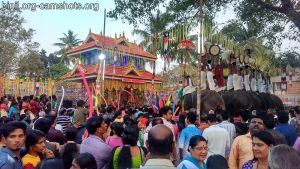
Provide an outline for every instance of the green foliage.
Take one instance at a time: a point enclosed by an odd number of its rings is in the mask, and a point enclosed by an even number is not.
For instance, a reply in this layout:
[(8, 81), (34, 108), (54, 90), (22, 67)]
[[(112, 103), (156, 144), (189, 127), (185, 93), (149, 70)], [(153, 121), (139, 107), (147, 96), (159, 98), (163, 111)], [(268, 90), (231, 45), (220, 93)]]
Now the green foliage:
[(29, 45), (31, 42), (32, 44), (31, 39), (34, 31), (31, 29), (26, 29), (23, 27), (24, 19), (20, 15), (21, 12), (18, 10), (9, 10), (5, 8), (0, 8), (0, 58), (1, 56), (0, 63), (0, 73), (12, 73), (16, 71), (17, 70), (18, 54), (23, 51), (23, 46)]
[(31, 49), (27, 51), (20, 57), (18, 72), (18, 75), (32, 78), (33, 77), (41, 77), (43, 74), (45, 69), (42, 61), (41, 60), (39, 53), (38, 54), (37, 50), (31, 50)]
[(132, 33), (141, 36), (144, 40), (139, 44), (143, 47), (148, 51), (153, 54), (156, 55), (157, 53), (162, 54), (163, 52), (163, 32), (167, 30), (167, 26), (171, 23), (172, 19), (168, 13), (162, 13), (158, 10), (156, 14), (154, 14), (150, 15), (148, 20), (145, 23), (145, 29), (134, 29)]
[(74, 61), (69, 57), (66, 54), (66, 52), (72, 48), (77, 47), (82, 41), (79, 39), (77, 39), (77, 34), (74, 34), (74, 32), (70, 30), (69, 29), (67, 33), (63, 33), (63, 37), (58, 39), (60, 42), (52, 44), (61, 48), (60, 49), (60, 50), (55, 53), (61, 57), (61, 62), (66, 64), (69, 65), (70, 65), (71, 61), (72, 62)]
[(57, 64), (52, 65), (47, 72), (47, 76), (52, 78), (56, 80), (57, 80), (65, 74), (69, 72), (70, 72), (70, 70), (65, 64), (61, 63), (57, 63)]
[[(191, 22), (195, 22), (199, 19), (198, 15), (199, 9), (199, 1), (191, 0), (178, 0), (174, 1), (156, 0), (115, 0), (115, 9), (108, 12), (108, 16), (112, 18), (119, 19), (127, 20), (131, 24), (135, 24), (147, 22), (149, 17), (151, 17), (152, 13), (156, 11), (161, 8), (162, 8), (172, 15), (178, 22), (182, 23), (187, 21)], [(216, 13), (218, 11), (227, 4), (234, 0), (208, 0), (210, 1), (205, 1), (206, 9), (208, 16), (214, 16)]]
[(277, 58), (276, 59), (276, 63), (278, 67), (285, 67), (289, 65), (292, 67), (296, 68), (300, 68), (300, 54), (295, 52), (286, 52), (282, 54)]
[[(282, 38), (288, 38), (300, 41), (300, 17), (299, 2), (292, 0), (271, 0), (267, 1), (261, 0), (204, 0), (205, 4), (205, 16), (212, 19), (220, 9), (229, 5), (234, 6), (238, 18), (241, 22), (237, 23), (240, 25), (241, 23), (248, 26), (252, 25), (250, 30), (254, 32), (256, 37), (264, 37), (268, 38), (268, 46), (279, 45)], [(166, 10), (173, 17), (175, 22), (182, 24), (187, 22), (190, 23), (197, 23), (199, 20), (199, 11), (200, 1), (190, 0), (178, 0), (174, 1), (154, 0), (115, 0), (115, 8), (107, 14), (113, 18), (118, 19), (120, 18), (127, 21), (131, 24), (143, 23), (149, 19), (154, 12), (160, 9)], [(286, 25), (291, 25), (288, 33), (282, 33)], [(279, 37), (275, 35), (279, 32), (281, 33)]]

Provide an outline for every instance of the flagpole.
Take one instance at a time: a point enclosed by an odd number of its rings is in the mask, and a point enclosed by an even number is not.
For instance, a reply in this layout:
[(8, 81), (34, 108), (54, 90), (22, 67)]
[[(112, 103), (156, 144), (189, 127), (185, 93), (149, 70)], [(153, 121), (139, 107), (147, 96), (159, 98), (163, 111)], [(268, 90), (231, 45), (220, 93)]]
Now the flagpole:
[(203, 11), (204, 5), (204, 0), (200, 0), (200, 9), (199, 13), (200, 21), (199, 27), (200, 26), (199, 30), (198, 43), (199, 41), (198, 48), (198, 81), (197, 98), (197, 112), (200, 118), (201, 110), (201, 65), (201, 57), (204, 52), (203, 53), (204, 45), (204, 36), (203, 32), (204, 30), (203, 26), (204, 20), (204, 9)]

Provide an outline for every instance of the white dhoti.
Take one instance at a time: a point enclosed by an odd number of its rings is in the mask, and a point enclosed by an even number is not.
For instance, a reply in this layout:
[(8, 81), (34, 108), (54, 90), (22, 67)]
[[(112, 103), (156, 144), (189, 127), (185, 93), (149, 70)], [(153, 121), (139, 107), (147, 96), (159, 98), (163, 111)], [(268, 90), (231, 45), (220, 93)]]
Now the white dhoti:
[(206, 83), (206, 72), (202, 71), (201, 72), (201, 89), (204, 90), (207, 88)]
[(268, 91), (270, 94), (274, 94), (273, 90), (273, 86), (272, 83), (269, 83), (268, 87)]
[(232, 75), (228, 75), (227, 82), (227, 90), (229, 90), (233, 89), (233, 76)]
[(234, 90), (239, 90), (238, 76), (237, 74), (233, 74), (233, 86)]
[(250, 75), (248, 74), (244, 76), (244, 83), (245, 89), (246, 91), (250, 91)]
[(239, 75), (238, 78), (238, 89), (236, 90), (243, 90), (244, 88), (244, 84), (243, 86), (244, 82), (243, 77)]
[(211, 90), (215, 90), (215, 83), (213, 77), (213, 73), (210, 71), (208, 71), (207, 74), (207, 80), (209, 85), (209, 89)]
[(251, 90), (254, 92), (258, 91), (257, 90), (257, 83), (255, 78), (252, 78), (251, 81)]

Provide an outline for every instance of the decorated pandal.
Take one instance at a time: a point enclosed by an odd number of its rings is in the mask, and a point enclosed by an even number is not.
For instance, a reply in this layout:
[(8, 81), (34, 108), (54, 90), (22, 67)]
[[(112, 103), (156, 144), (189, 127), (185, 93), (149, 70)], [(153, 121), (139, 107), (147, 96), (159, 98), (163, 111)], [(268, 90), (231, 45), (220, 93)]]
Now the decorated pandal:
[(121, 104), (134, 103), (134, 104), (143, 105), (147, 100), (146, 96), (159, 92), (162, 81), (153, 73), (148, 72), (145, 68), (146, 62), (156, 62), (157, 57), (144, 50), (136, 44), (128, 41), (124, 35), (117, 38), (107, 37), (96, 34), (90, 33), (83, 44), (68, 51), (67, 54), (77, 60), (77, 65), (73, 70), (73, 71), (65, 75), (61, 78), (64, 82), (73, 83), (82, 83), (82, 78), (78, 69), (79, 66), (82, 70), (87, 80), (89, 87), (95, 95), (98, 90), (96, 80), (103, 69), (98, 57), (101, 53), (105, 55), (104, 82), (104, 91), (100, 93), (101, 97), (102, 103), (115, 105), (115, 108)]

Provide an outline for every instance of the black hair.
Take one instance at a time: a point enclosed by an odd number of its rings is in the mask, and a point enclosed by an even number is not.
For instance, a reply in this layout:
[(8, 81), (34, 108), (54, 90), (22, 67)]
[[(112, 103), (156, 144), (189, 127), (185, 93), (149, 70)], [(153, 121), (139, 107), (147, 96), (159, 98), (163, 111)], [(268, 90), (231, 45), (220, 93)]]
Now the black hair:
[(11, 121), (13, 122), (9, 122), (3, 125), (2, 133), (5, 138), (9, 136), (14, 130), (18, 129), (22, 129), (24, 132), (24, 136), (26, 131), (26, 126), (23, 122)]
[(230, 116), (228, 112), (224, 111), (222, 111), (221, 116), (223, 120), (228, 120)]
[(74, 160), (79, 166), (82, 169), (97, 169), (97, 164), (95, 159), (94, 156), (89, 153), (81, 153), (83, 154), (79, 154)]
[(45, 137), (45, 135), (42, 131), (38, 130), (36, 130), (28, 129), (26, 132), (25, 147), (27, 151), (29, 150), (30, 146), (32, 146), (38, 143), (41, 138)]
[(117, 110), (119, 111), (116, 111), (112, 119), (113, 122), (118, 116), (122, 114), (121, 110)]
[(42, 161), (41, 162), (36, 168), (37, 169), (64, 169), (63, 161), (60, 159), (46, 159)]
[(194, 124), (196, 122), (197, 118), (197, 114), (194, 112), (190, 112), (188, 113), (186, 118), (188, 119), (191, 124)]
[(83, 107), (85, 104), (86, 103), (82, 100), (78, 100), (77, 103), (78, 108), (79, 107)]
[(102, 117), (98, 116), (94, 116), (88, 119), (86, 124), (86, 128), (89, 134), (95, 134), (95, 133), (97, 129), (98, 128), (99, 128), (104, 121), (104, 119)]
[(106, 108), (102, 107), (101, 109), (100, 107), (100, 113), (104, 113), (104, 115), (107, 111)]
[(63, 115), (67, 112), (66, 108), (61, 108), (60, 112), (59, 110), (59, 115)]
[(157, 117), (153, 119), (152, 120), (152, 127), (158, 124), (164, 124), (162, 119), (158, 117)]
[(170, 130), (168, 135), (166, 135), (163, 139), (159, 139), (150, 131), (148, 135), (148, 141), (149, 147), (148, 147), (151, 154), (160, 155), (162, 156), (167, 155), (171, 153), (173, 148), (173, 136), (174, 138), (172, 131), (169, 129)]
[(185, 127), (185, 121), (186, 115), (184, 114), (180, 114), (177, 122), (178, 128), (180, 133)]
[(263, 120), (264, 124), (267, 129), (274, 129), (275, 125), (275, 120), (273, 115), (271, 114), (267, 114), (269, 115), (264, 116)]
[(31, 100), (35, 97), (32, 95), (30, 95), (29, 98)]
[(167, 106), (162, 107), (159, 111), (159, 114), (161, 118), (164, 114), (165, 116), (169, 110), (173, 110), (169, 107)]
[(217, 118), (215, 114), (208, 114), (207, 116), (207, 120), (211, 122), (217, 122)]
[(40, 130), (41, 131), (45, 134), (47, 135), (51, 127), (51, 121), (49, 119), (45, 118), (40, 118), (36, 120), (34, 124), (34, 129)]
[(257, 138), (262, 141), (269, 146), (271, 145), (275, 145), (275, 141), (271, 134), (269, 132), (265, 131), (259, 131), (261, 132), (254, 133), (252, 134), (252, 138), (256, 137)]
[(107, 110), (107, 114), (108, 113), (114, 112), (112, 111), (114, 110), (112, 106), (108, 106)]
[(113, 122), (111, 126), (111, 128), (114, 134), (118, 136), (118, 137), (122, 137), (123, 131), (124, 131), (123, 124), (124, 123), (114, 122)]
[(191, 138), (189, 142), (189, 145), (192, 149), (196, 147), (200, 141), (201, 143), (202, 141), (207, 143), (207, 141), (204, 137), (199, 135), (196, 135), (192, 137)]
[(226, 169), (230, 168), (228, 166), (227, 160), (221, 155), (217, 154), (213, 155), (212, 155), (208, 157), (206, 165), (207, 165), (207, 169)]
[(138, 131), (139, 133), (138, 126), (136, 125), (129, 125), (125, 127), (124, 132), (122, 138), (124, 145), (121, 149), (118, 159), (119, 168), (123, 169), (132, 168), (132, 157), (130, 149), (130, 146), (135, 146), (137, 145), (138, 137)]
[(48, 114), (44, 117), (50, 120), (52, 126), (54, 124), (56, 120), (56, 116)]
[(68, 141), (75, 141), (76, 140), (77, 132), (77, 128), (73, 127), (68, 127), (65, 132), (65, 136)]
[[(62, 154), (62, 157), (65, 168), (71, 168), (72, 164), (72, 161), (75, 156), (79, 153), (78, 147), (76, 143), (67, 143), (65, 146), (64, 150)], [(66, 130), (66, 139), (69, 141), (75, 141), (76, 139), (77, 133), (77, 129), (74, 127), (68, 127)]]
[(284, 124), (284, 123), (288, 123), (289, 119), (289, 117), (288, 113), (287, 113), (284, 111), (280, 111), (277, 113), (278, 121), (278, 122)]

